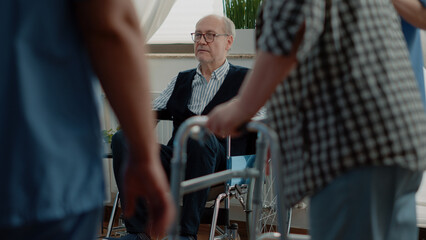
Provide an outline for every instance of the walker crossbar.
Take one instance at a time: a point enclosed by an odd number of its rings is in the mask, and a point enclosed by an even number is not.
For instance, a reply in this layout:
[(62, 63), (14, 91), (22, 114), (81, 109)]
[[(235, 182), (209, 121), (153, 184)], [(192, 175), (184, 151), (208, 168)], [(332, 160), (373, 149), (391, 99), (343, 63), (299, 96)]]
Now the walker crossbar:
[(210, 187), (210, 186), (225, 182), (232, 178), (251, 178), (259, 176), (259, 171), (255, 169), (250, 169), (249, 168), (242, 170), (226, 170), (207, 175), (184, 181), (180, 184), (182, 189), (181, 192), (182, 196), (186, 194)]

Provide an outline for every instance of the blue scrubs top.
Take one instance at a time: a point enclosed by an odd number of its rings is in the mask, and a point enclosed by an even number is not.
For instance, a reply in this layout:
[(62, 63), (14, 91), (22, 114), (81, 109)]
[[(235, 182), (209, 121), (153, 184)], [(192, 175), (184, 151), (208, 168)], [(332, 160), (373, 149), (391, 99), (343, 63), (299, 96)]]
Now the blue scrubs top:
[(20, 226), (37, 221), (45, 221), (58, 219), (75, 214), (79, 214), (102, 206), (104, 197), (104, 189), (101, 154), (101, 137), (97, 103), (94, 92), (95, 77), (93, 73), (73, 16), (72, 0), (1, 0), (0, 5), (0, 182), (0, 227)]
[[(419, 89), (421, 93), (423, 104), (426, 110), (426, 103), (425, 88), (423, 68), (424, 64), (423, 60), (421, 44), (420, 35), (420, 30), (408, 23), (403, 19), (401, 19), (402, 28), (407, 44), (410, 56), (410, 60), (417, 80)], [(424, 7), (426, 7), (426, 0), (419, 0)]]

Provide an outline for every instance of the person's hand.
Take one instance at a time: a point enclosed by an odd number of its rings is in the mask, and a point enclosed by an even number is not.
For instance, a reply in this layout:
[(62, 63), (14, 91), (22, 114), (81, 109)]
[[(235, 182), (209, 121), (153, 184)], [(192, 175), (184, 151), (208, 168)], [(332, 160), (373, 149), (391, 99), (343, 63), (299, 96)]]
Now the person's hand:
[(140, 197), (144, 198), (146, 201), (150, 219), (149, 220), (147, 232), (153, 237), (162, 236), (165, 234), (173, 220), (175, 215), (175, 209), (170, 191), (170, 188), (166, 176), (159, 160), (158, 156), (154, 156), (152, 161), (144, 161), (130, 160), (124, 176), (124, 199), (126, 203), (125, 216), (128, 217), (134, 214), (137, 199)]
[(240, 103), (239, 99), (235, 99), (231, 101), (220, 105), (214, 108), (208, 115), (208, 120), (206, 126), (216, 135), (220, 137), (226, 137), (227, 135), (236, 136), (240, 134), (238, 130), (243, 124), (251, 120), (251, 115), (244, 111), (244, 106)]

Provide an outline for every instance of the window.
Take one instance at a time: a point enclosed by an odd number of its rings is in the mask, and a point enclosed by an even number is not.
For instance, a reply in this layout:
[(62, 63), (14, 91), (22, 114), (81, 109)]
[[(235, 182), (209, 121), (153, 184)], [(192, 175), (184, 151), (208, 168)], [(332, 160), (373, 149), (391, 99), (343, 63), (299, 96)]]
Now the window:
[(214, 14), (223, 15), (223, 9), (222, 0), (176, 0), (169, 14), (163, 23), (154, 35), (149, 39), (148, 44), (161, 44), (184, 43), (193, 43), (191, 39), (190, 33), (194, 31), (196, 22), (205, 15)]

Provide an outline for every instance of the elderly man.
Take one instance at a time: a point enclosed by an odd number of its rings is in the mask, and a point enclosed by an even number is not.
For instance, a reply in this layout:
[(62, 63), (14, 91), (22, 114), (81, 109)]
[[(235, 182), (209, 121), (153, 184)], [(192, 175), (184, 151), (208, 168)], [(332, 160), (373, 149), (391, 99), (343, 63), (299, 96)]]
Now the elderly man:
[[(197, 68), (181, 72), (176, 76), (158, 98), (153, 102), (153, 108), (161, 111), (172, 117), (174, 128), (173, 135), (167, 145), (161, 145), (160, 155), (165, 172), (170, 176), (170, 161), (172, 157), (173, 149), (172, 143), (176, 132), (182, 122), (191, 116), (208, 114), (213, 107), (234, 97), (237, 93), (248, 69), (230, 64), (227, 60), (227, 54), (233, 43), (235, 31), (235, 27), (232, 21), (225, 17), (214, 15), (208, 15), (197, 22), (195, 32), (191, 34), (194, 42), (195, 55), (199, 63)], [(202, 147), (195, 141), (188, 141), (186, 179), (202, 176), (225, 168), (225, 140), (210, 135)], [(208, 189), (186, 195), (183, 200), (183, 208), (181, 222), (181, 239), (196, 239), (201, 215), (205, 205), (208, 193)], [(124, 220), (129, 234), (121, 239), (147, 239), (149, 234), (146, 225), (147, 211), (142, 200), (134, 216)], [(126, 142), (122, 131), (113, 136), (112, 146), (114, 162), (114, 169), (119, 189), (126, 186), (121, 186), (121, 180), (123, 176), (121, 169), (126, 163)], [(233, 154), (245, 154), (247, 147), (247, 137), (242, 137), (233, 141), (231, 150)]]

